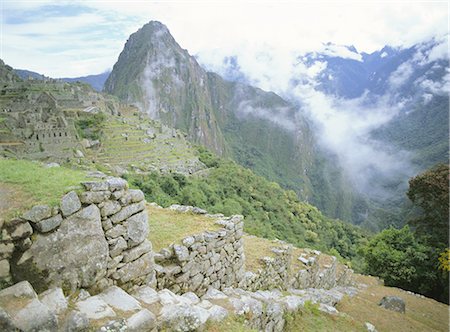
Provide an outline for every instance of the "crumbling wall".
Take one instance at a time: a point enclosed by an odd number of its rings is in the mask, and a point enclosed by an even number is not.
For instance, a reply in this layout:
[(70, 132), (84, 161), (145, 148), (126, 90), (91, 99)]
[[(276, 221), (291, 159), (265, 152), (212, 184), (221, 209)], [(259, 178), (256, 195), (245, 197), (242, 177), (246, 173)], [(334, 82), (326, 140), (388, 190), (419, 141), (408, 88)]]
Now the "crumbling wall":
[(3, 226), (0, 244), (0, 277), (3, 282), (26, 280), (30, 281), (36, 289), (41, 290), (56, 286), (72, 292), (79, 288), (86, 288), (98, 291), (112, 285), (118, 285), (125, 289), (130, 289), (139, 285), (155, 285), (155, 278), (153, 254), (151, 244), (147, 239), (149, 227), (143, 192), (129, 189), (126, 181), (119, 178), (110, 178), (100, 182), (83, 182), (85, 190), (80, 193), (72, 191), (63, 196), (59, 207), (51, 207), (44, 205), (35, 206), (19, 218), (15, 218)]
[(289, 288), (290, 284), (289, 285), (291, 269), (292, 245), (283, 245), (283, 246), (272, 248), (272, 252), (276, 256), (272, 257), (263, 257), (260, 259), (263, 266), (256, 272), (247, 272), (245, 275), (245, 288), (251, 291), (262, 290), (281, 289), (281, 290)]
[(157, 279), (157, 289), (169, 289), (175, 293), (183, 293), (191, 291), (199, 295), (204, 294), (210, 286), (217, 289), (223, 289), (227, 287), (241, 287), (245, 269), (244, 264), (245, 260), (242, 237), (243, 233), (243, 216), (231, 216), (233, 217), (220, 219), (216, 222), (223, 227), (217, 231), (209, 231), (184, 238), (181, 244), (173, 244), (169, 247), (163, 249), (155, 255)]

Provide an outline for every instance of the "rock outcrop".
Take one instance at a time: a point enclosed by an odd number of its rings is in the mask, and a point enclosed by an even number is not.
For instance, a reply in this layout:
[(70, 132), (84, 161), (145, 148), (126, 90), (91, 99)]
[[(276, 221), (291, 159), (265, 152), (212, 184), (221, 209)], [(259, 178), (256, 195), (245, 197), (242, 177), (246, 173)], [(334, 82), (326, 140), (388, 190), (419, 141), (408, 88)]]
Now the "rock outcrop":
[(269, 332), (282, 331), (285, 324), (284, 314), (295, 312), (301, 309), (307, 301), (318, 304), (318, 309), (331, 315), (339, 312), (333, 307), (343, 298), (344, 294), (355, 294), (356, 290), (352, 288), (343, 288), (328, 290), (291, 290), (284, 294), (277, 290), (252, 292), (237, 288), (226, 288), (222, 291), (210, 287), (201, 298), (191, 292), (179, 296), (167, 289), (157, 291), (147, 286), (142, 286), (129, 293), (116, 286), (109, 287), (97, 295), (84, 297), (77, 296), (64, 297), (61, 288), (55, 288), (37, 295), (30, 283), (25, 281), (0, 291), (0, 327), (6, 332), (19, 330), (26, 331), (82, 331), (86, 330), (105, 331), (157, 331), (161, 330), (178, 331), (192, 331), (201, 330), (208, 321), (221, 321), (230, 315), (240, 317), (248, 327)]

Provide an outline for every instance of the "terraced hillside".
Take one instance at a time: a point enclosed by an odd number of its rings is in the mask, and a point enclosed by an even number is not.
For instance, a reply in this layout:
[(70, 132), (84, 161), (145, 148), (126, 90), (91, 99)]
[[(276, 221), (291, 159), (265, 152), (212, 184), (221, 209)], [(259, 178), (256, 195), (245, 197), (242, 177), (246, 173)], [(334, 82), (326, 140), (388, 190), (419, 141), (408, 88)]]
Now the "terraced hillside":
[(120, 116), (108, 116), (103, 126), (103, 134), (100, 140), (101, 146), (97, 149), (88, 149), (86, 157), (100, 164), (127, 169), (129, 167), (143, 171), (158, 171), (164, 173), (174, 171), (184, 174), (191, 174), (205, 167), (198, 159), (196, 150), (192, 147), (181, 132), (170, 128), (141, 114), (134, 107), (126, 107), (120, 109)]

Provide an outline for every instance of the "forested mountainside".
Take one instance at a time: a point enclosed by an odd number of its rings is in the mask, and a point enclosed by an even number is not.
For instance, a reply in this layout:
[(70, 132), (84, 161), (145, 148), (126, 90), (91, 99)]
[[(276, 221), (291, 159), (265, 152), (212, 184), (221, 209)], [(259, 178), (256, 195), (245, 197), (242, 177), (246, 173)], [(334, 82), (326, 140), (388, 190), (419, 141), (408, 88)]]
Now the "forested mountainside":
[(351, 195), (350, 187), (342, 174), (319, 150), (308, 122), (293, 106), (275, 94), (237, 82), (226, 81), (217, 74), (207, 72), (198, 65), (197, 61), (178, 45), (165, 26), (158, 22), (150, 22), (130, 36), (105, 85), (105, 90), (117, 96), (126, 102), (135, 104), (144, 112), (166, 124), (187, 132), (191, 140), (202, 144), (220, 155), (231, 157), (242, 165), (253, 169), (256, 173), (279, 183), (285, 188), (294, 190), (300, 197), (316, 204), (328, 215), (346, 220), (351, 220), (353, 199)]

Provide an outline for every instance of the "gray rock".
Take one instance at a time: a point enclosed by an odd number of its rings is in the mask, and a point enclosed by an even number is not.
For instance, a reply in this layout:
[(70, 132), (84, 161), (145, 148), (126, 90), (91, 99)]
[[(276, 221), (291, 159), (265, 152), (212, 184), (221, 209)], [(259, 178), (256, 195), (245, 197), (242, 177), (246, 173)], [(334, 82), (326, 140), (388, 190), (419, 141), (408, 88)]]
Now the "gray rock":
[(7, 332), (15, 332), (17, 331), (16, 327), (15, 327), (12, 319), (8, 313), (2, 308), (0, 306), (0, 331)]
[(116, 224), (123, 221), (128, 218), (135, 214), (144, 210), (145, 206), (143, 202), (139, 202), (141, 203), (135, 203), (128, 206), (124, 207), (117, 213), (111, 216), (110, 218), (113, 224)]
[(199, 297), (194, 293), (192, 292), (188, 292), (184, 294), (183, 293), (182, 297), (187, 299), (193, 304), (198, 304), (200, 301)]
[(60, 314), (66, 310), (68, 306), (68, 303), (65, 297), (61, 288), (52, 288), (40, 294), (39, 297), (40, 301), (49, 308), (49, 309), (57, 314)]
[(86, 299), (90, 297), (91, 296), (89, 292), (88, 291), (84, 289), (80, 289), (76, 297), (75, 297), (73, 301), (76, 302), (78, 302)]
[(82, 192), (79, 197), (81, 202), (84, 204), (98, 204), (107, 200), (108, 200), (111, 195), (111, 191), (85, 191), (87, 192)]
[(79, 198), (75, 191), (70, 191), (70, 192), (63, 196), (61, 200), (61, 211), (64, 217), (66, 217), (76, 212), (80, 209), (81, 209), (81, 203)]
[(106, 201), (105, 201), (104, 205), (101, 209), (101, 213), (102, 217), (107, 217), (116, 213), (119, 212), (122, 207), (119, 202), (110, 200)]
[(207, 310), (195, 306), (183, 305), (167, 305), (162, 308), (160, 317), (163, 327), (167, 328), (173, 331), (195, 331), (201, 327), (206, 321), (205, 318), (209, 317), (209, 314)]
[(20, 282), (15, 284), (11, 286), (0, 291), (0, 300), (5, 301), (9, 298), (14, 299), (12, 298), (31, 299), (36, 299), (37, 295), (30, 283), (27, 281), (22, 281)]
[(26, 332), (29, 331), (56, 331), (58, 327), (57, 319), (56, 315), (37, 299), (32, 299), (28, 304), (18, 311), (12, 315), (11, 315), (15, 326), (19, 329)]
[(62, 330), (66, 332), (86, 332), (89, 328), (89, 320), (86, 314), (74, 310), (69, 313), (66, 318)]
[(44, 166), (47, 168), (61, 167), (59, 166), (61, 165), (55, 162), (50, 162), (52, 163), (48, 163)]
[(192, 246), (195, 242), (195, 241), (194, 237), (190, 236), (185, 238), (184, 238), (182, 242), (184, 246), (188, 247)]
[(306, 300), (307, 299), (298, 296), (292, 295), (288, 295), (290, 296), (286, 296), (280, 300), (280, 301), (288, 311), (292, 312), (297, 311), (301, 306), (302, 308), (304, 304)]
[(27, 221), (20, 219), (14, 219), (12, 223), (14, 224), (11, 226), (9, 234), (12, 240), (18, 240), (23, 239), (30, 236), (32, 233), (33, 235), (33, 230), (31, 226)]
[(126, 324), (126, 320), (122, 318), (118, 318), (120, 319), (113, 320), (108, 322), (102, 326), (98, 329), (98, 332), (121, 332), (128, 331)]
[(123, 252), (123, 256), (124, 256), (123, 260), (125, 263), (133, 261), (140, 257), (144, 254), (151, 251), (152, 247), (151, 242), (145, 239), (142, 243), (137, 246)]
[(86, 190), (91, 191), (107, 191), (109, 190), (109, 186), (107, 182), (89, 181), (88, 182), (84, 182), (80, 183), (85, 187)]
[(127, 242), (121, 237), (120, 237), (116, 239), (115, 238), (113, 243), (110, 247), (109, 254), (111, 257), (115, 257), (122, 254), (122, 253), (126, 248), (127, 250)]
[(86, 315), (88, 319), (93, 320), (97, 320), (110, 317), (115, 317), (116, 315), (115, 313), (107, 303), (98, 296), (93, 296), (83, 301), (77, 302), (76, 305), (77, 308), (81, 313)]
[(375, 327), (375, 326), (368, 322), (365, 322), (365, 326), (368, 332), (377, 332), (376, 328)]
[(125, 264), (123, 267), (119, 269), (113, 274), (113, 278), (120, 281), (121, 283), (125, 283), (136, 278), (146, 275), (153, 271), (154, 267), (154, 263), (152, 254), (151, 252), (144, 255), (138, 259), (132, 262)]
[(147, 238), (149, 231), (148, 216), (146, 211), (143, 211), (128, 218), (127, 221), (128, 225), (127, 228), (127, 232), (129, 241), (133, 246), (138, 244), (142, 242)]
[(144, 200), (144, 193), (140, 190), (135, 189), (131, 189), (127, 191), (126, 191), (124, 195), (120, 198), (120, 203), (123, 205), (128, 205), (132, 203), (137, 203)]
[(175, 255), (180, 262), (187, 261), (189, 258), (189, 253), (188, 249), (184, 246), (175, 244), (174, 246), (173, 244), (173, 248)]
[(62, 221), (62, 218), (61, 214), (57, 214), (57, 215), (50, 218), (39, 221), (33, 224), (36, 229), (40, 232), (42, 233), (46, 233), (51, 231), (59, 227)]
[(105, 234), (107, 238), (116, 238), (120, 236), (122, 236), (126, 234), (127, 230), (123, 225), (119, 224), (106, 231)]
[(128, 184), (127, 181), (121, 178), (120, 178), (114, 177), (116, 178), (110, 178), (106, 181), (109, 186), (109, 190), (112, 191), (123, 190), (128, 188)]
[(175, 304), (180, 304), (180, 302), (184, 302), (182, 297), (181, 296), (179, 297), (174, 293), (168, 289), (164, 289), (158, 292), (159, 302), (164, 306)]
[(112, 286), (100, 294), (98, 296), (114, 309), (117, 309), (121, 311), (131, 311), (140, 310), (141, 307), (138, 301), (123, 290), (116, 286)]
[(24, 212), (23, 218), (26, 220), (33, 222), (37, 222), (43, 219), (51, 218), (52, 214), (52, 208), (47, 205), (38, 205), (36, 206), (35, 206), (30, 210), (25, 213)]
[(14, 244), (12, 243), (0, 243), (0, 259), (9, 258), (10, 258), (14, 250)]
[(17, 263), (11, 267), (19, 279), (33, 279), (33, 283), (38, 290), (44, 290), (50, 287), (70, 286), (74, 290), (78, 288), (89, 288), (106, 275), (106, 271), (108, 259), (108, 245), (105, 239), (101, 223), (99, 210), (95, 205), (91, 205), (68, 217), (55, 232), (42, 235), (38, 234), (30, 249), (25, 252)]
[(0, 260), (0, 278), (4, 279), (9, 277), (10, 275), (10, 265), (8, 260), (6, 259), (2, 260)]
[(319, 306), (319, 310), (328, 314), (335, 315), (337, 315), (339, 313), (337, 309), (332, 306), (322, 303), (320, 303)]
[(213, 288), (209, 288), (205, 295), (202, 296), (202, 299), (207, 300), (219, 300), (229, 298), (224, 293), (218, 290)]
[(197, 207), (193, 207), (192, 209), (192, 213), (197, 214), (207, 214), (207, 211), (203, 209)]
[(143, 309), (129, 318), (128, 318), (126, 322), (128, 327), (128, 331), (133, 332), (150, 331), (154, 328), (156, 327), (156, 318), (154, 314), (148, 310), (147, 309)]
[(150, 305), (159, 301), (159, 297), (157, 292), (154, 289), (147, 286), (145, 286), (138, 288), (132, 295), (136, 298), (146, 304), (150, 304)]
[(213, 305), (212, 307), (208, 309), (209, 314), (212, 321), (221, 321), (227, 317), (229, 313), (228, 312), (225, 308), (222, 307), (217, 305)]
[(401, 313), (405, 313), (405, 308), (406, 306), (404, 301), (402, 298), (395, 296), (386, 296), (384, 297), (383, 297), (379, 304), (381, 306), (386, 309), (399, 312)]

